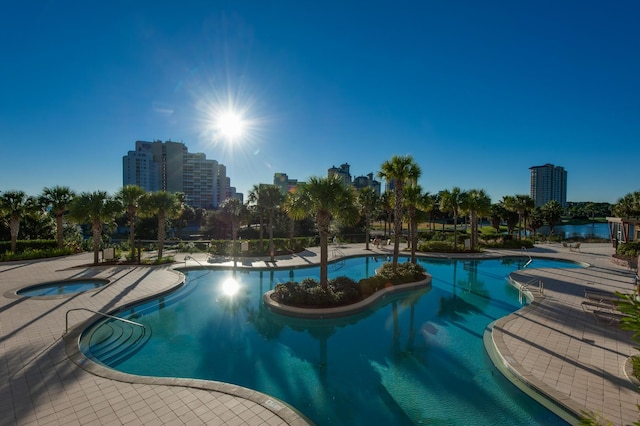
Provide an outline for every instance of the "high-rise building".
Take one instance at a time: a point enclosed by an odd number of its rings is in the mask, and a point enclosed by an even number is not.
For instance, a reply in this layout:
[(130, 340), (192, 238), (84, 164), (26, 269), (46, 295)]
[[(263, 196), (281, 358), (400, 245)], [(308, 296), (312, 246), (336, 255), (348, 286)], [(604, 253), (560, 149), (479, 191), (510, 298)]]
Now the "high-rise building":
[(274, 176), (273, 184), (279, 187), (282, 193), (286, 193), (293, 192), (298, 184), (298, 180), (294, 179), (289, 179), (287, 173), (275, 173)]
[(349, 185), (352, 183), (351, 178), (350, 170), (350, 166), (348, 163), (344, 163), (338, 168), (334, 166), (328, 169), (328, 177), (338, 176), (342, 180), (345, 185)]
[(137, 185), (148, 191), (165, 190), (169, 192), (181, 192), (185, 194), (187, 204), (193, 207), (210, 209), (215, 208), (229, 196), (231, 186), (226, 175), (226, 167), (215, 160), (207, 159), (205, 153), (189, 153), (187, 147), (182, 143), (169, 141), (165, 142), (157, 141), (152, 142), (136, 141), (136, 149), (123, 157), (123, 185)]
[(530, 195), (533, 199), (537, 208), (553, 200), (557, 201), (562, 207), (566, 206), (567, 190), (567, 171), (562, 167), (551, 164), (546, 164), (542, 166), (535, 166), (530, 168), (531, 175), (530, 182)]

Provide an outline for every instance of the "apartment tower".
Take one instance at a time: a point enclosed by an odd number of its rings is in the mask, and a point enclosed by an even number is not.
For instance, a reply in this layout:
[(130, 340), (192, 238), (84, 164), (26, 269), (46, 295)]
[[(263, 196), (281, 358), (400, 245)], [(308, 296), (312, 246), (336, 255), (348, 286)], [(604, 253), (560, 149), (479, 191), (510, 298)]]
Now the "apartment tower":
[(562, 167), (551, 164), (546, 164), (542, 166), (535, 166), (530, 168), (531, 177), (530, 178), (530, 195), (533, 199), (537, 208), (553, 200), (557, 201), (562, 207), (566, 206), (567, 190), (567, 171)]

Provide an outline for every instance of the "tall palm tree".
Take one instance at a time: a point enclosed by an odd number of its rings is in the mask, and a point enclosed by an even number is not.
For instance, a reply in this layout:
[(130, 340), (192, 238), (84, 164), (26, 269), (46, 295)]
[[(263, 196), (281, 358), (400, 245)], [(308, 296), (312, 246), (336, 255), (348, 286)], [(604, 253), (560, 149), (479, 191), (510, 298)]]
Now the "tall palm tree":
[(409, 241), (411, 252), (411, 263), (416, 263), (416, 251), (418, 232), (418, 212), (422, 207), (422, 203), (424, 202), (424, 198), (421, 186), (415, 183), (411, 183), (404, 187), (404, 204), (409, 224)]
[(377, 206), (379, 202), (379, 198), (375, 190), (371, 187), (365, 187), (360, 190), (357, 197), (358, 203), (364, 215), (365, 219), (365, 249), (369, 251), (369, 236), (371, 223), (371, 219), (375, 212)]
[(107, 191), (95, 191), (93, 192), (85, 192), (74, 198), (69, 207), (69, 217), (78, 223), (83, 223), (90, 224), (92, 228), (94, 263), (98, 265), (99, 259), (99, 252), (100, 248), (102, 231), (105, 224), (111, 224), (115, 218), (122, 210), (121, 204), (114, 198), (108, 195)]
[(273, 237), (274, 219), (276, 210), (281, 207), (284, 201), (284, 196), (280, 188), (274, 185), (261, 185), (262, 187), (258, 201), (259, 207), (268, 213), (269, 246), (269, 250), (271, 261), (274, 262), (275, 250)]
[(135, 223), (138, 211), (143, 198), (146, 194), (146, 191), (142, 188), (136, 185), (125, 185), (116, 195), (116, 199), (121, 203), (127, 214), (129, 226), (129, 235), (130, 259), (135, 259)]
[(490, 198), (483, 189), (473, 189), (468, 191), (461, 207), (465, 211), (470, 214), (471, 228), (470, 248), (473, 252), (478, 244), (478, 219), (483, 216), (489, 213), (491, 206), (491, 200)]
[(264, 185), (258, 184), (254, 185), (248, 194), (248, 198), (247, 202), (255, 205), (259, 218), (259, 237), (262, 250), (263, 237), (264, 231), (264, 209), (259, 200), (262, 198)]
[(453, 214), (454, 222), (454, 251), (457, 251), (457, 223), (462, 204), (466, 196), (466, 192), (462, 191), (459, 187), (454, 187), (451, 191), (445, 190), (441, 192), (441, 205), (440, 209), (445, 212), (449, 212)]
[(236, 257), (236, 243), (240, 226), (247, 212), (246, 206), (241, 203), (239, 199), (235, 198), (227, 198), (220, 206), (221, 213), (226, 217), (230, 224), (232, 236), (232, 249), (234, 261)]
[(386, 179), (388, 183), (392, 182), (394, 187), (394, 231), (395, 233), (392, 269), (395, 274), (398, 265), (400, 237), (402, 233), (401, 222), (402, 218), (403, 194), (405, 185), (412, 183), (416, 183), (421, 174), (421, 169), (411, 156), (394, 156), (389, 160), (385, 161), (381, 166), (381, 171), (378, 173), (379, 177)]
[(67, 212), (72, 201), (75, 196), (75, 192), (71, 190), (68, 186), (56, 186), (52, 187), (45, 187), (38, 200), (39, 204), (51, 212), (56, 219), (56, 236), (58, 248), (62, 248), (64, 243), (63, 238), (63, 215)]
[(185, 198), (179, 193), (171, 193), (166, 191), (148, 192), (142, 199), (140, 204), (141, 210), (145, 216), (152, 217), (157, 217), (158, 228), (157, 232), (158, 248), (158, 260), (160, 261), (163, 256), (164, 242), (166, 235), (166, 222), (179, 216), (183, 206), (181, 200)]
[(355, 206), (353, 191), (345, 186), (342, 180), (336, 176), (326, 178), (312, 177), (305, 183), (298, 186), (295, 191), (295, 196), (291, 198), (291, 202), (288, 206), (288, 214), (295, 219), (301, 219), (310, 216), (314, 218), (320, 237), (320, 285), (326, 289), (328, 285), (328, 242), (331, 222), (334, 217), (341, 219), (346, 223), (353, 223), (357, 220), (358, 212)]
[(9, 225), (11, 241), (11, 251), (16, 252), (17, 240), (20, 227), (20, 223), (24, 217), (35, 212), (37, 208), (37, 202), (33, 197), (27, 196), (24, 191), (14, 190), (3, 192), (0, 198), (0, 216), (6, 216)]

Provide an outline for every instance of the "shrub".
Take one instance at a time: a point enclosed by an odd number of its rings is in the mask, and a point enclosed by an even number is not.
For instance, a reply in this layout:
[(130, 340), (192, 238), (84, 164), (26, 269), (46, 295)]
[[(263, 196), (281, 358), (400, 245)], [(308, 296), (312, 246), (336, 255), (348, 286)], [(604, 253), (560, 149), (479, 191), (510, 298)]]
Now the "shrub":
[(454, 252), (454, 246), (453, 242), (447, 241), (439, 241), (434, 238), (433, 240), (423, 242), (419, 245), (418, 250), (422, 252)]
[(294, 282), (289, 282), (276, 285), (271, 298), (280, 303), (291, 306), (308, 307), (332, 307), (348, 305), (364, 299), (384, 288), (402, 283), (413, 282), (423, 279), (425, 270), (421, 265), (406, 262), (398, 264), (396, 273), (393, 273), (391, 262), (383, 264), (375, 276), (364, 279), (357, 282), (347, 276), (341, 276), (329, 281), (326, 289), (320, 286), (316, 279), (306, 278), (298, 284)]
[(627, 257), (636, 258), (640, 253), (640, 241), (633, 241), (635, 242), (630, 242), (619, 244), (616, 250), (616, 254)]

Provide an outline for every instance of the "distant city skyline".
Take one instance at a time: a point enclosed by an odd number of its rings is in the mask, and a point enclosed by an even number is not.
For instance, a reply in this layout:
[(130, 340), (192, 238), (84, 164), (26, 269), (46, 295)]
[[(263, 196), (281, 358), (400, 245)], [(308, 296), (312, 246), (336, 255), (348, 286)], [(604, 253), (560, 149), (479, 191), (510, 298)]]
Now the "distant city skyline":
[(175, 2), (142, 0), (130, 3), (117, 0), (105, 3), (8, 3), (3, 9), (0, 37), (9, 41), (0, 47), (0, 131), (3, 165), (0, 169), (0, 191), (18, 189), (37, 196), (43, 188), (62, 184), (78, 192), (100, 190), (116, 193), (122, 186), (122, 157), (136, 140), (168, 140), (187, 143), (191, 152), (200, 152), (226, 166), (236, 190), (246, 196), (254, 185), (272, 182), (276, 172), (304, 182), (312, 176), (325, 176), (328, 166), (349, 162), (354, 176), (378, 172), (382, 163), (395, 155), (412, 155), (422, 169), (421, 186), (432, 194), (455, 187), (486, 190), (494, 203), (506, 195), (529, 194), (529, 167), (548, 163), (561, 165), (570, 172), (566, 201), (614, 202), (640, 187), (635, 159), (640, 153), (640, 58), (638, 54), (640, 2), (623, 0), (610, 4), (592, 1), (421, 1), (353, 3), (330, 0), (317, 4), (284, 0), (280, 2), (237, 0)]

